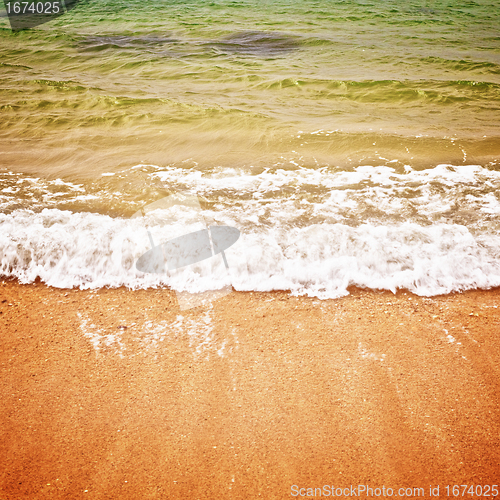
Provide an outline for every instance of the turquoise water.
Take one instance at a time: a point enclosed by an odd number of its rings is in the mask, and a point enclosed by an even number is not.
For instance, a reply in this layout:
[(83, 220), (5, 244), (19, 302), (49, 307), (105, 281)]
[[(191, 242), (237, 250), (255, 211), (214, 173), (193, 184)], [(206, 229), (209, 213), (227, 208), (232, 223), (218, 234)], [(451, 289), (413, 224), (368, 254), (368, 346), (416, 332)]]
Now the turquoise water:
[[(412, 287), (428, 294), (457, 289), (499, 286), (498, 217), (500, 210), (500, 2), (466, 1), (375, 2), (345, 1), (150, 1), (88, 1), (61, 17), (35, 29), (12, 33), (6, 16), (0, 18), (0, 202), (4, 224), (4, 274), (51, 281), (50, 271), (35, 271), (55, 257), (35, 238), (29, 260), (18, 260), (19, 243), (11, 234), (32, 223), (44, 208), (58, 221), (60, 211), (109, 217), (118, 225), (141, 207), (177, 190), (199, 195), (206, 210), (246, 231), (257, 254), (268, 244), (277, 251), (268, 270), (239, 269), (240, 289), (281, 287), (314, 293), (339, 294), (350, 284), (385, 288)], [(103, 269), (98, 278), (83, 278), (69, 265), (53, 283), (129, 284), (114, 267), (108, 280), (109, 241), (102, 248), (93, 244)], [(438, 278), (436, 271), (462, 236), (471, 240), (455, 256), (457, 267), (466, 266), (463, 276), (453, 267)], [(282, 243), (282, 231), (309, 231), (310, 249), (299, 249), (297, 241)], [(375, 263), (368, 260), (379, 230), (388, 232)], [(68, 245), (64, 231), (54, 239), (54, 248)], [(429, 255), (425, 262), (415, 263), (427, 243)], [(334, 271), (322, 278), (318, 262)], [(343, 248), (332, 246), (330, 239), (346, 241)], [(409, 278), (394, 277), (409, 270), (416, 273)], [(234, 262), (250, 261), (243, 251)], [(345, 256), (354, 272), (346, 272)], [(386, 257), (387, 244), (396, 252)], [(407, 234), (416, 235), (410, 245)]]

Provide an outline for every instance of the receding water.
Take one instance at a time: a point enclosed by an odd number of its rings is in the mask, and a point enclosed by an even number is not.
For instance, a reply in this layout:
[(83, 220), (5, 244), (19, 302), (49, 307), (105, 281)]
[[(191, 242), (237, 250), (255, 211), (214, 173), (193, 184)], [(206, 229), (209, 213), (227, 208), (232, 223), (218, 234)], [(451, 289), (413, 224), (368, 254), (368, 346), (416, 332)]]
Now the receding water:
[[(358, 1), (88, 1), (53, 21), (30, 30), (12, 33), (6, 16), (0, 18), (0, 223), (1, 273), (30, 281), (38, 277), (56, 286), (151, 286), (153, 278), (138, 275), (129, 264), (147, 247), (147, 236), (134, 246), (123, 243), (131, 215), (141, 207), (175, 191), (199, 195), (209, 217), (240, 228), (243, 236), (227, 256), (233, 263), (232, 285), (240, 289), (284, 288), (320, 296), (339, 296), (350, 285), (395, 289), (403, 286), (427, 295), (461, 289), (500, 285), (499, 239), (500, 187), (500, 2), (475, 1), (364, 2)], [(190, 271), (176, 282), (196, 289)], [(176, 218), (188, 228), (192, 221), (181, 209)], [(166, 275), (161, 283), (173, 285)]]

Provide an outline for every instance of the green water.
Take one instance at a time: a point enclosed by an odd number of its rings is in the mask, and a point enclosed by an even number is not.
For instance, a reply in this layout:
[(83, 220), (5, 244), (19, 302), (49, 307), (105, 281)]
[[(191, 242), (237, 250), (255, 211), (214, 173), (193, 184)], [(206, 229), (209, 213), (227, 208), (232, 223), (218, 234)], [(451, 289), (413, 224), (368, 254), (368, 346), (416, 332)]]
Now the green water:
[(480, 1), (359, 2), (355, 1), (95, 1), (89, 0), (58, 19), (34, 29), (12, 34), (6, 16), (0, 18), (0, 165), (15, 171), (89, 180), (97, 173), (142, 163), (160, 166), (194, 164), (201, 168), (287, 165), (347, 167), (391, 161), (423, 169), (441, 163), (495, 165), (500, 155), (500, 3)]

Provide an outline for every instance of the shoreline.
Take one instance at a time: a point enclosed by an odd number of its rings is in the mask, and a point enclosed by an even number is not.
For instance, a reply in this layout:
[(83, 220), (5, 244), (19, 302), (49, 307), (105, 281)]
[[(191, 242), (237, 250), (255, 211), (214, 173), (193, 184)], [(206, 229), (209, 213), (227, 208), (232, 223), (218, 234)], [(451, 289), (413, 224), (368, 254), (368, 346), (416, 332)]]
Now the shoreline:
[(321, 488), (326, 484), (344, 488), (361, 484), (375, 488), (424, 487), (427, 499), (429, 487), (440, 485), (439, 497), (447, 498), (445, 485), (497, 485), (500, 455), (500, 289), (470, 291), (435, 297), (420, 297), (405, 291), (392, 292), (350, 289), (350, 296), (328, 300), (290, 296), (285, 292), (234, 292), (204, 307), (179, 312), (174, 292), (164, 289), (132, 290), (124, 289), (74, 290), (50, 288), (40, 283), (25, 285), (12, 281), (0, 281), (1, 342), (2, 450), (0, 461), (0, 491), (3, 499), (38, 498), (293, 498), (291, 486)]

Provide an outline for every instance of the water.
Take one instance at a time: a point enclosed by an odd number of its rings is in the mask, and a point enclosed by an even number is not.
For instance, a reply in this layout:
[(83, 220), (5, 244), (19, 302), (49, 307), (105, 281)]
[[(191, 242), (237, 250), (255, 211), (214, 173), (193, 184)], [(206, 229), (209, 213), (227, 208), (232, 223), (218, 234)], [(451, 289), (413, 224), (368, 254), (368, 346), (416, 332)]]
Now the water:
[[(29, 283), (38, 278), (54, 286), (74, 287), (128, 286), (134, 288), (162, 285), (194, 291), (231, 284), (238, 290), (284, 289), (324, 298), (342, 296), (350, 285), (394, 290), (405, 287), (424, 296), (500, 285), (500, 118), (500, 2), (460, 2), (280, 1), (156, 2), (88, 0), (60, 18), (32, 30), (12, 33), (6, 17), (0, 17), (0, 273)], [(149, 248), (146, 226), (162, 242), (174, 227), (191, 231), (199, 220), (185, 206), (170, 214), (141, 220), (129, 219), (138, 209), (173, 192), (199, 195), (207, 222), (237, 226), (243, 232), (239, 242), (226, 252), (230, 273), (208, 272), (194, 265), (174, 275), (142, 275), (134, 267), (135, 260)]]

